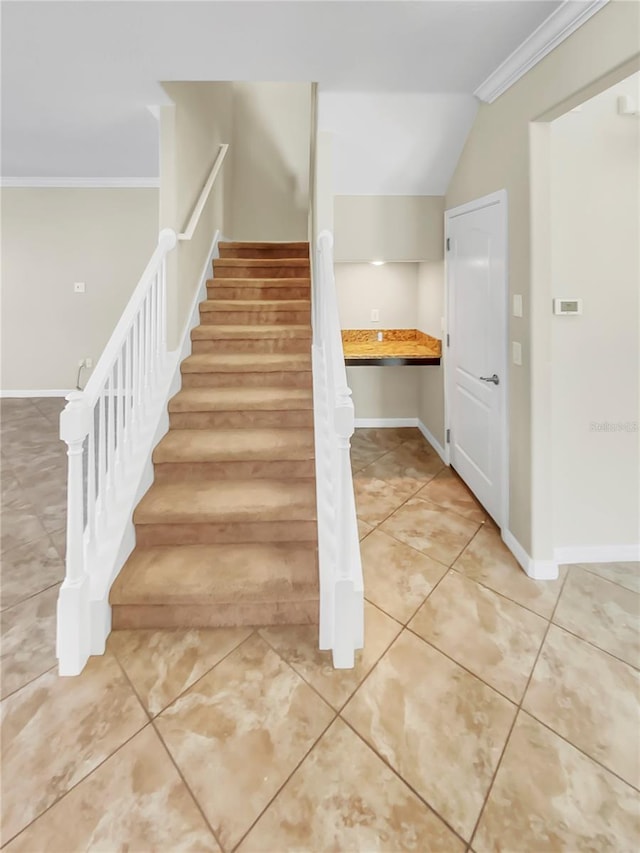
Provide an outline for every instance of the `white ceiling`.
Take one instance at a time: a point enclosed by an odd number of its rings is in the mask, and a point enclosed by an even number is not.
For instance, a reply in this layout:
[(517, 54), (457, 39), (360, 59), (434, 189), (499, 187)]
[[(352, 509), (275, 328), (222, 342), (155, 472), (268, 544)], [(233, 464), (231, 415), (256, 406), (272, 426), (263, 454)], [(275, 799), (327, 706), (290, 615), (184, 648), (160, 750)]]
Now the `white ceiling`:
[[(376, 126), (372, 110), (380, 110), (377, 127), (390, 116), (402, 123), (402, 154), (428, 158), (411, 176), (389, 173), (383, 182), (388, 191), (438, 194), (443, 189), (436, 176), (461, 147), (474, 115), (472, 92), (561, 3), (557, 0), (427, 0), (419, 2), (332, 2), (325, 0), (202, 2), (96, 2), (7, 2), (2, 2), (2, 172), (3, 176), (94, 177), (155, 177), (158, 169), (158, 132), (147, 105), (166, 102), (159, 80), (249, 80), (318, 81), (322, 93), (377, 92), (378, 99), (359, 98), (357, 111), (348, 110), (350, 94), (340, 103), (327, 94), (325, 118), (332, 123), (342, 116), (342, 131), (346, 139), (361, 114)], [(349, 175), (345, 161), (342, 184), (358, 191), (362, 175)], [(362, 145), (356, 136), (350, 147), (362, 157)], [(414, 121), (417, 137), (411, 151), (408, 147)], [(381, 156), (380, 150), (369, 157), (373, 168)], [(387, 128), (386, 142), (394, 143), (393, 131)]]

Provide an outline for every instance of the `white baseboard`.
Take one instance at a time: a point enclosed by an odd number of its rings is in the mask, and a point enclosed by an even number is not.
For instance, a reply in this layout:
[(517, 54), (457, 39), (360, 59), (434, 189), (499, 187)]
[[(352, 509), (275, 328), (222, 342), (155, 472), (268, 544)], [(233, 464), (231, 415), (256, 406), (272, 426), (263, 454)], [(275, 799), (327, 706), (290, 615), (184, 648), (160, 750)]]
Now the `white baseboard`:
[(554, 580), (558, 578), (558, 564), (556, 560), (534, 560), (526, 551), (512, 533), (508, 530), (503, 528), (501, 532), (502, 539), (507, 547), (528, 576), (535, 580)]
[(417, 423), (418, 428), (424, 437), (436, 451), (446, 466), (449, 466), (449, 459), (447, 451), (445, 449), (420, 419)]
[(626, 545), (582, 546), (562, 546), (554, 549), (554, 559), (559, 564), (592, 563), (623, 562), (640, 562), (640, 544)]
[(0, 398), (13, 398), (58, 397), (60, 398), (65, 397), (70, 394), (73, 389), (27, 389), (25, 390), (0, 390)]
[(355, 428), (372, 428), (376, 427), (383, 428), (406, 427), (418, 427), (418, 418), (355, 418)]

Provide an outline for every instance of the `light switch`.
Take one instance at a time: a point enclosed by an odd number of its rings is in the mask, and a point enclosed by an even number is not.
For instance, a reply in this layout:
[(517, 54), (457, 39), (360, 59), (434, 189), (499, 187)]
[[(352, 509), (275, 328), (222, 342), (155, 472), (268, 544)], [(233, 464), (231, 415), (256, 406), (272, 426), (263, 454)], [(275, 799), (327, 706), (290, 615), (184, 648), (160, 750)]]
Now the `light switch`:
[(523, 302), (522, 295), (518, 294), (513, 294), (513, 317), (523, 317)]
[(85, 282), (75, 282), (74, 285), (74, 292), (77, 293), (84, 293), (85, 291)]
[(520, 342), (512, 341), (512, 358), (513, 364), (521, 366), (522, 364), (522, 350)]
[(371, 309), (371, 321), (374, 322), (379, 322), (379, 309)]

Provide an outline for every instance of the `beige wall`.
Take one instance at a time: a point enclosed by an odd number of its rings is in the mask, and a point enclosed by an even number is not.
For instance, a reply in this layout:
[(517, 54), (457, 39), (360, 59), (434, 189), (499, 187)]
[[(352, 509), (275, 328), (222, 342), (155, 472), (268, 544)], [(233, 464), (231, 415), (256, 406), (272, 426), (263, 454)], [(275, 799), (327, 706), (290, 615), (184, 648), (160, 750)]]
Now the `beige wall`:
[(237, 240), (306, 240), (308, 231), (309, 185), (309, 161), (312, 107), (311, 83), (233, 83), (234, 112), (233, 125), (234, 170), (233, 175), (233, 208), (229, 236)]
[(374, 418), (378, 419), (403, 418), (417, 418), (419, 405), (419, 376), (421, 368), (413, 366), (384, 367), (376, 366), (347, 367), (347, 382), (352, 391), (355, 413), (355, 418)]
[[(96, 363), (156, 245), (158, 233), (158, 191), (154, 189), (10, 189), (1, 190), (2, 229), (1, 253), (2, 269), (2, 362), (0, 387), (4, 390), (63, 390), (75, 387), (79, 360), (88, 356)], [(83, 280), (87, 288), (84, 294), (74, 294), (73, 284)], [(82, 381), (86, 382), (89, 372), (83, 370)]]
[[(442, 324), (445, 312), (444, 260), (430, 263), (420, 263), (418, 269), (418, 328), (422, 331), (442, 340)], [(438, 366), (429, 366), (414, 368), (420, 372), (419, 387), (419, 418), (440, 444), (444, 447), (444, 370), (442, 364)]]
[[(339, 308), (341, 327), (351, 329), (374, 329), (415, 328), (418, 314), (418, 265), (413, 263), (386, 264), (381, 266), (374, 266), (370, 264), (344, 263), (336, 263), (334, 268)], [(380, 321), (376, 322), (371, 320), (371, 309), (378, 309)]]
[[(554, 296), (582, 297), (585, 313), (578, 317), (552, 317), (552, 436), (554, 545), (559, 546), (629, 545), (640, 542), (640, 460), (638, 434), (640, 375), (639, 329), (640, 259), (640, 123), (637, 118), (617, 115), (617, 96), (630, 95), (637, 108), (640, 91), (640, 75), (635, 75), (551, 124), (551, 276)], [(614, 428), (619, 424), (628, 424), (631, 431), (597, 430), (592, 425)]]
[[(231, 142), (233, 127), (233, 96), (231, 85), (226, 83), (165, 83), (164, 87), (174, 104), (161, 109), (160, 190), (161, 226), (173, 228), (178, 233), (184, 230), (218, 153), (220, 144)], [(180, 242), (171, 259), (168, 286), (169, 347), (177, 346), (185, 325), (215, 231), (224, 231), (231, 221), (230, 203), (234, 152), (230, 149), (192, 240)]]
[(336, 196), (334, 201), (335, 261), (369, 261), (377, 259), (388, 261), (428, 261), (443, 258), (443, 198), (439, 196)]
[[(446, 207), (450, 208), (504, 188), (508, 193), (509, 217), (509, 269), (510, 291), (523, 294), (526, 311), (524, 318), (510, 318), (510, 339), (522, 341), (523, 367), (509, 367), (510, 417), (510, 493), (509, 526), (512, 533), (535, 559), (550, 559), (553, 544), (545, 502), (549, 492), (539, 480), (549, 467), (548, 412), (541, 400), (549, 390), (547, 335), (544, 329), (550, 330), (549, 294), (543, 288), (533, 292), (533, 302), (540, 298), (540, 309), (532, 310), (531, 265), (537, 261), (531, 255), (529, 206), (530, 196), (529, 128), (532, 120), (556, 118), (563, 110), (560, 105), (574, 106), (582, 92), (586, 98), (616, 81), (605, 76), (612, 74), (620, 79), (631, 71), (622, 65), (639, 54), (640, 3), (611, 1), (492, 104), (481, 107), (446, 195)], [(532, 352), (530, 328), (535, 327), (535, 346)]]

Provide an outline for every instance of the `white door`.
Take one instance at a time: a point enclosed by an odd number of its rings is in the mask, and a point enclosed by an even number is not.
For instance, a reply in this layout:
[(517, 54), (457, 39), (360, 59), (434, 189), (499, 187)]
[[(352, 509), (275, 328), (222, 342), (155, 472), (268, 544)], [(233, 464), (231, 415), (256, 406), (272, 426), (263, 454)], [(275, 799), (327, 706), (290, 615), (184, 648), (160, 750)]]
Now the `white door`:
[(506, 395), (507, 364), (506, 193), (503, 191), (446, 212), (448, 302), (447, 311), (448, 348), (446, 352), (447, 418), (450, 458), (451, 464), (492, 517), (502, 526), (506, 523), (507, 460)]

